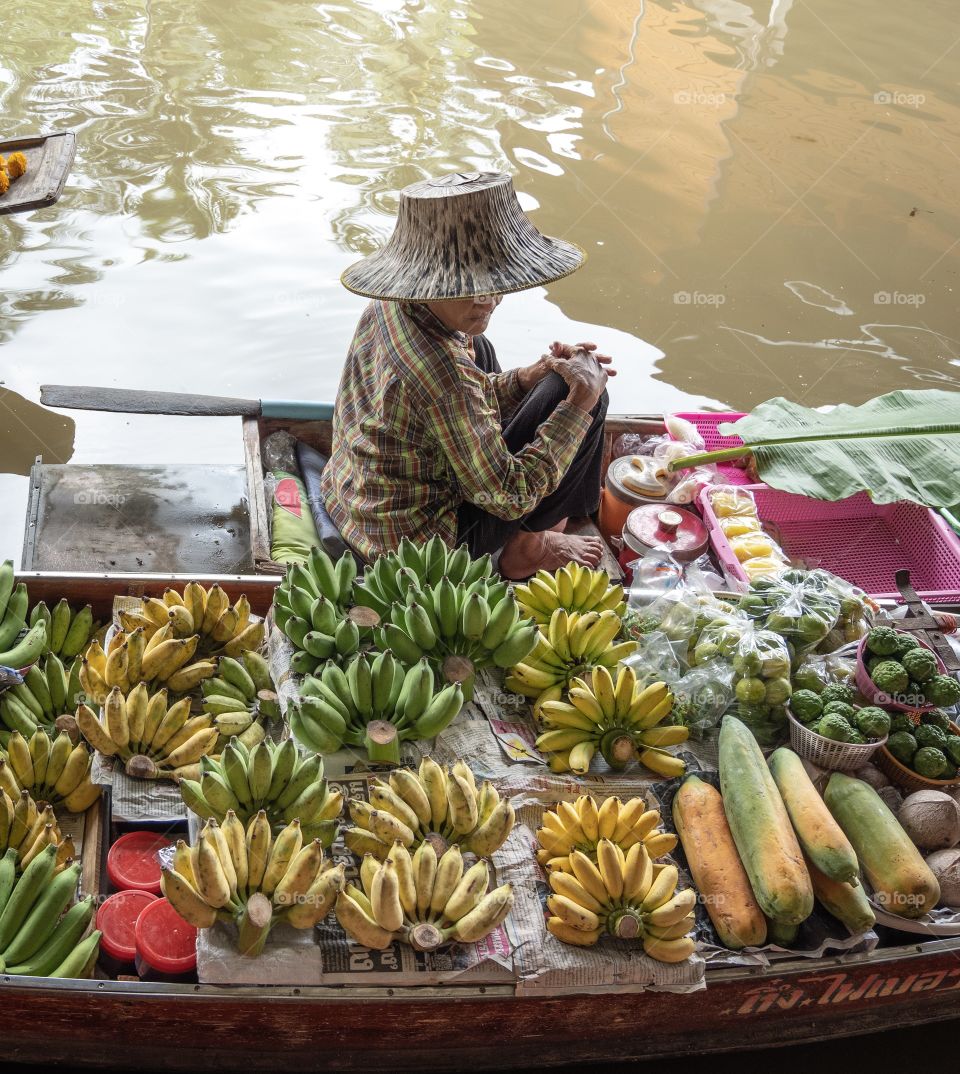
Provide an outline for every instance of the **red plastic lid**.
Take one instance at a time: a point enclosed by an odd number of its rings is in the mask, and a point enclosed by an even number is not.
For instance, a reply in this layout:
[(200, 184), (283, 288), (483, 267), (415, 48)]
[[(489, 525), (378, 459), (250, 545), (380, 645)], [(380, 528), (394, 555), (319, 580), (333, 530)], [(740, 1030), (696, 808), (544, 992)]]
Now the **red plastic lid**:
[(672, 505), (652, 504), (635, 508), (629, 515), (623, 529), (624, 543), (640, 555), (651, 549), (664, 549), (677, 559), (683, 561), (696, 559), (706, 551), (708, 540), (708, 532), (703, 522), (693, 513)]
[(193, 971), (196, 966), (196, 943), (197, 929), (185, 922), (177, 913), (166, 899), (158, 899), (144, 910), (138, 918), (136, 924), (136, 954), (158, 972), (171, 975), (182, 975)]
[(96, 928), (102, 932), (101, 947), (108, 955), (120, 962), (133, 963), (136, 955), (136, 942), (135, 931), (138, 918), (146, 907), (157, 900), (157, 896), (147, 891), (132, 889), (118, 892), (106, 899), (99, 907), (96, 916)]
[(107, 872), (112, 885), (119, 890), (134, 889), (148, 891), (158, 896), (161, 894), (161, 867), (157, 855), (160, 850), (171, 845), (170, 840), (156, 832), (146, 831), (136, 831), (120, 836), (111, 847), (107, 859)]

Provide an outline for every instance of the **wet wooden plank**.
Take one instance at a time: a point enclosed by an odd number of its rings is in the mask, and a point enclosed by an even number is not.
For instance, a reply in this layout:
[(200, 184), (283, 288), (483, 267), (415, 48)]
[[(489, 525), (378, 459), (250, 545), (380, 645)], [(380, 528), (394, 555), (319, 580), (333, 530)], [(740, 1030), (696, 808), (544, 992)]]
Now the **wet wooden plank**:
[(14, 152), (21, 151), (28, 161), (26, 174), (11, 182), (7, 193), (0, 196), (0, 215), (29, 211), (47, 206), (57, 201), (63, 190), (75, 153), (75, 135), (71, 132), (59, 132), (46, 135), (11, 139), (0, 141), (0, 154), (5, 158)]
[(41, 404), (52, 407), (121, 413), (198, 416), (257, 416), (260, 412), (260, 400), (162, 391), (154, 391), (78, 385), (41, 385)]

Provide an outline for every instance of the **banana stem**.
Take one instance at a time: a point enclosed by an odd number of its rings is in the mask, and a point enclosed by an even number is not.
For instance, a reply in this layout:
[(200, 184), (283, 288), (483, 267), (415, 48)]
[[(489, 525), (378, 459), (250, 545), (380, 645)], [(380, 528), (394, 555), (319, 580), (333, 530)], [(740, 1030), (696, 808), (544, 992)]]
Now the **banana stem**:
[(630, 940), (636, 939), (641, 934), (642, 924), (640, 919), (632, 910), (626, 910), (621, 914), (617, 915), (608, 927), (612, 935), (619, 939)]
[(125, 768), (126, 774), (134, 778), (143, 779), (154, 779), (158, 778), (159, 772), (157, 765), (152, 759), (142, 754), (134, 754), (126, 763)]
[(262, 952), (273, 923), (273, 909), (269, 900), (261, 892), (256, 892), (250, 898), (241, 913), (238, 923), (239, 934), (238, 949), (240, 954), (251, 957), (259, 956)]
[(439, 929), (434, 925), (426, 922), (422, 922), (408, 929), (408, 943), (417, 950), (427, 952), (435, 950), (445, 942), (444, 932)]
[(614, 729), (606, 734), (601, 741), (600, 746), (601, 754), (610, 766), (614, 768), (624, 768), (630, 761), (636, 757), (636, 748), (633, 738), (621, 729)]
[(385, 764), (400, 765), (399, 737), (396, 726), (384, 720), (372, 720), (366, 726), (364, 744), (370, 761)]

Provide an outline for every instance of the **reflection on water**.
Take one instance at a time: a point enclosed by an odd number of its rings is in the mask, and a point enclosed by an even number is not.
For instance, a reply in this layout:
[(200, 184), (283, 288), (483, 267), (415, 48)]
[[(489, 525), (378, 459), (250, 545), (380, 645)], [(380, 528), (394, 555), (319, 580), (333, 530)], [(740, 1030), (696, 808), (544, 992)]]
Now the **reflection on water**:
[[(7, 389), (35, 401), (43, 381), (117, 384), (257, 396), (330, 396), (362, 302), (339, 288), (338, 273), (388, 235), (400, 186), (453, 169), (509, 168), (539, 227), (582, 244), (591, 258), (577, 276), (503, 303), (490, 331), (506, 365), (532, 359), (551, 338), (594, 338), (619, 359), (612, 409), (631, 412), (694, 404), (743, 408), (780, 393), (810, 404), (861, 399), (898, 386), (957, 383), (958, 350), (954, 324), (958, 210), (950, 194), (959, 154), (952, 5), (933, 0), (920, 16), (893, 1), (564, 0), (518, 6), (510, 0), (179, 0), (59, 0), (56, 20), (41, 0), (20, 0), (0, 51), (0, 107), (6, 135), (66, 127), (77, 131), (78, 159), (60, 204), (27, 217), (0, 218), (0, 373)], [(225, 453), (221, 434), (195, 422), (186, 435), (161, 436), (158, 421), (78, 415), (77, 458), (124, 457), (132, 445), (157, 441), (161, 457), (185, 461)], [(7, 420), (0, 436), (0, 472), (20, 473), (26, 449)]]

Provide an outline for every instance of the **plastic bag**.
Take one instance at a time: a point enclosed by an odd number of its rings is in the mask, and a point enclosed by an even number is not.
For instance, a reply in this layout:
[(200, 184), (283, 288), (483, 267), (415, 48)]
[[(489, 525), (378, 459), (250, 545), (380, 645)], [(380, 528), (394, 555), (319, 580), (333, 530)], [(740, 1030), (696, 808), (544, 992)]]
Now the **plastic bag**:
[(673, 685), (674, 701), (671, 723), (685, 725), (689, 730), (692, 738), (701, 739), (718, 725), (723, 715), (729, 708), (734, 697), (732, 665), (722, 660), (714, 660), (691, 669)]
[(820, 644), (834, 628), (840, 617), (840, 600), (833, 587), (832, 576), (824, 570), (805, 571), (791, 568), (776, 579), (765, 578), (752, 581), (750, 591), (740, 599), (740, 608), (761, 625), (788, 640), (793, 646), (796, 653), (806, 652)]
[(746, 532), (728, 539), (732, 551), (739, 562), (761, 557), (777, 556), (781, 553), (779, 547), (770, 535), (762, 531)]
[(823, 655), (815, 653), (808, 654), (794, 667), (791, 678), (794, 691), (801, 690), (810, 690), (819, 695), (829, 683), (842, 683), (855, 687), (856, 657), (856, 645), (850, 645), (843, 651)]
[(748, 534), (762, 532), (762, 527), (758, 517), (743, 515), (739, 516), (735, 515), (718, 519), (719, 528), (725, 537), (729, 540)]
[(710, 506), (714, 514), (718, 519), (736, 516), (758, 517), (756, 503), (751, 492), (740, 487), (728, 485), (717, 485), (710, 490), (709, 495)]
[(265, 471), (283, 471), (288, 474), (299, 475), (299, 469), (296, 458), (296, 438), (285, 430), (279, 430), (265, 438), (262, 445), (262, 458)]
[(789, 569), (790, 564), (782, 555), (772, 554), (745, 559), (741, 565), (750, 583), (762, 579), (767, 579), (779, 577)]
[(843, 579), (826, 571), (821, 571), (827, 578), (827, 584), (840, 601), (840, 614), (836, 624), (817, 647), (817, 651), (823, 653), (833, 652), (850, 643), (858, 641), (868, 633), (872, 626), (879, 606), (862, 590)]
[(664, 682), (671, 687), (681, 678), (681, 665), (675, 642), (660, 630), (649, 633), (638, 639), (638, 648), (623, 662), (634, 668), (638, 687), (643, 688), (656, 682)]
[(790, 674), (791, 658), (786, 642), (780, 635), (748, 623), (742, 633), (731, 660), (733, 669), (734, 713), (748, 725), (762, 747), (774, 746), (783, 738), (788, 726), (785, 707), (792, 693)]
[(638, 433), (622, 433), (613, 443), (611, 458), (614, 459), (629, 455), (652, 455), (656, 447), (667, 441), (667, 437), (660, 435), (651, 436)]
[(694, 424), (686, 419), (674, 414), (665, 414), (664, 422), (670, 436), (676, 441), (682, 442), (690, 445), (698, 452), (705, 450), (705, 441)]

